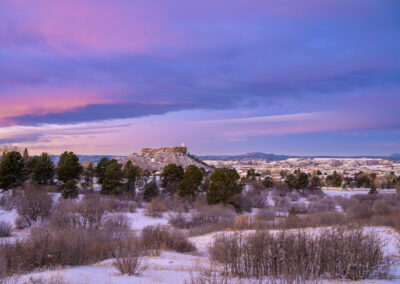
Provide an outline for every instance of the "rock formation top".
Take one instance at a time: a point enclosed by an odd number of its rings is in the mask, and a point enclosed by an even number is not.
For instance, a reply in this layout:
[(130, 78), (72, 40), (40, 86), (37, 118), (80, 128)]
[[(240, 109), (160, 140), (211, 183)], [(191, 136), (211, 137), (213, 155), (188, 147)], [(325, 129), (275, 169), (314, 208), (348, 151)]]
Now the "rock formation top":
[(187, 154), (187, 148), (183, 146), (178, 146), (180, 147), (171, 147), (153, 148), (145, 148), (141, 149), (141, 154), (143, 155), (147, 154), (164, 153), (176, 153)]
[(152, 149), (154, 148), (143, 148), (140, 153), (141, 154), (134, 153), (125, 158), (125, 160), (131, 160), (133, 164), (137, 165), (145, 169), (157, 171), (161, 171), (167, 164), (173, 163), (181, 166), (185, 168), (191, 165), (195, 165), (199, 167), (202, 167), (208, 170), (211, 169), (211, 166), (207, 164), (193, 156), (189, 154), (186, 147), (183, 145), (178, 147), (167, 147)]

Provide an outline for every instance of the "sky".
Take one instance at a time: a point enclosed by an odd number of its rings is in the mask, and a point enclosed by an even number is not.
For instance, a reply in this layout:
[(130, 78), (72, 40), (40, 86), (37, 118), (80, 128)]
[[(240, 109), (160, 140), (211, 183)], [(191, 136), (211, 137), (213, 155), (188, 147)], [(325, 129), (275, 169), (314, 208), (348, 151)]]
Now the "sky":
[(0, 146), (28, 147), (31, 153), (47, 152), (57, 154), (67, 150), (82, 154), (104, 154), (125, 155), (147, 147), (174, 146), (184, 142), (194, 154), (235, 154), (259, 151), (269, 153), (299, 155), (389, 155), (400, 151), (400, 0), (279, 0), (274, 1), (260, 0), (71, 0), (65, 1), (43, 0), (0, 0)]

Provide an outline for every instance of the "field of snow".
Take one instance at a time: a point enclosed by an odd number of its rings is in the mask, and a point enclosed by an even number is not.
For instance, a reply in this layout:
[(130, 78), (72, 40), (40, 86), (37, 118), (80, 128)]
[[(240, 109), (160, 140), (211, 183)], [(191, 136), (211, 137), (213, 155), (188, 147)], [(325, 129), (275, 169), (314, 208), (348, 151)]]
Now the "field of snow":
[[(159, 257), (150, 257), (148, 260), (148, 268), (144, 273), (139, 276), (131, 276), (121, 275), (118, 271), (112, 264), (113, 260), (106, 260), (96, 264), (76, 267), (70, 267), (48, 271), (44, 271), (32, 273), (25, 275), (19, 279), (21, 283), (31, 277), (36, 278), (43, 278), (47, 279), (59, 277), (69, 283), (94, 283), (98, 284), (129, 283), (184, 283), (185, 280), (189, 280), (191, 275), (203, 268), (208, 268), (211, 264), (208, 258), (208, 247), (211, 243), (213, 239), (220, 232), (216, 232), (205, 235), (193, 237), (189, 239), (196, 245), (197, 251), (192, 254), (186, 254), (163, 251)], [(373, 231), (377, 233), (384, 245), (384, 254), (400, 261), (400, 252), (397, 243), (400, 239), (400, 235), (390, 228), (382, 227), (367, 227), (365, 231)], [(394, 282), (400, 282), (400, 272), (398, 268), (395, 275)], [(306, 229), (306, 231), (312, 234), (318, 233), (321, 229), (318, 228), (314, 229)], [(389, 281), (363, 281), (363, 283), (389, 283)], [(242, 231), (243, 234), (248, 234), (254, 232), (253, 230)], [(235, 233), (233, 230), (224, 233)], [(331, 283), (328, 281), (322, 281), (325, 283)], [(334, 283), (340, 283), (340, 281), (334, 281)], [(276, 233), (279, 231), (271, 231)]]
[[(21, 276), (18, 280), (18, 283), (22, 283), (31, 278), (56, 279), (61, 279), (67, 283), (94, 283), (98, 284), (125, 283), (183, 283), (202, 268), (206, 268), (216, 264), (211, 264), (208, 258), (208, 248), (215, 236), (221, 232), (208, 233), (209, 234), (192, 237), (188, 239), (198, 248), (196, 252), (189, 254), (185, 254), (167, 251), (163, 251), (160, 256), (148, 258), (148, 268), (144, 273), (139, 276), (133, 276), (121, 275), (117, 269), (112, 265), (113, 259), (103, 261), (95, 264), (83, 266), (59, 268), (52, 270), (38, 271)], [(392, 229), (387, 227), (365, 227), (365, 231), (372, 231), (376, 232), (382, 242), (383, 246), (384, 255), (392, 258), (397, 263), (396, 282), (400, 283), (400, 234)], [(144, 215), (144, 208), (138, 208), (135, 213), (124, 213), (128, 218), (131, 230), (139, 231), (149, 225), (168, 225), (169, 214), (165, 212), (162, 218), (154, 218)], [(15, 210), (7, 211), (0, 209), (0, 219), (9, 222), (13, 224), (18, 213)], [(27, 234), (30, 230), (18, 231), (14, 229), (12, 237), (0, 239), (0, 241), (12, 241), (17, 238), (21, 238)], [(343, 191), (323, 190), (327, 195), (339, 195), (350, 196), (357, 193), (353, 191)], [(326, 228), (308, 228), (304, 230), (312, 234), (317, 234)], [(362, 283), (389, 283), (389, 281), (365, 281)], [(248, 234), (255, 231), (251, 230), (242, 231), (243, 234)], [(56, 200), (60, 197), (55, 193), (53, 197)], [(223, 231), (229, 234), (235, 233), (235, 231)], [(277, 233), (279, 230), (273, 230), (272, 233)], [(322, 281), (327, 284), (330, 281)], [(290, 230), (294, 232), (297, 230)]]
[(163, 252), (160, 256), (148, 258), (148, 268), (144, 273), (139, 276), (133, 276), (121, 275), (117, 269), (112, 264), (113, 260), (106, 260), (99, 263), (98, 264), (60, 269), (49, 271), (45, 271), (29, 274), (21, 277), (20, 282), (26, 281), (30, 278), (40, 278), (49, 279), (58, 277), (69, 283), (79, 284), (83, 283), (110, 284), (147, 283), (169, 283), (171, 284), (182, 283), (186, 280), (190, 279), (190, 273), (197, 271), (202, 267), (209, 267), (210, 264), (207, 257), (201, 257), (185, 254), (170, 252)]

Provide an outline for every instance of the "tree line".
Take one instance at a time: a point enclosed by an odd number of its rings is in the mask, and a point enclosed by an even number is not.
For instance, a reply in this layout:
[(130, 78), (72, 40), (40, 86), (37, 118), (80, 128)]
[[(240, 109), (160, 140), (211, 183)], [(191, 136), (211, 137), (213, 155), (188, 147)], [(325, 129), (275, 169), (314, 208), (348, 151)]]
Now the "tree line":
[(101, 187), (100, 192), (104, 194), (116, 194), (129, 193), (135, 195), (137, 186), (143, 188), (143, 197), (144, 201), (150, 201), (160, 194), (177, 195), (182, 199), (194, 200), (198, 194), (205, 193), (207, 200), (210, 204), (231, 202), (233, 196), (242, 192), (243, 187), (239, 175), (235, 169), (223, 168), (215, 169), (212, 174), (206, 173), (205, 169), (192, 165), (184, 169), (181, 165), (169, 164), (164, 167), (160, 175), (160, 188), (151, 172), (136, 165), (129, 160), (122, 164), (115, 159), (103, 158), (95, 165), (90, 161), (86, 167), (82, 166), (77, 155), (72, 152), (64, 152), (55, 165), (50, 155), (43, 153), (39, 156), (30, 156), (26, 148), (22, 154), (17, 151), (10, 151), (3, 154), (0, 164), (0, 188), (4, 191), (19, 187), (26, 183), (30, 183), (39, 187), (54, 185), (58, 187), (64, 198), (77, 198), (79, 185), (83, 188), (93, 190), (95, 179)]

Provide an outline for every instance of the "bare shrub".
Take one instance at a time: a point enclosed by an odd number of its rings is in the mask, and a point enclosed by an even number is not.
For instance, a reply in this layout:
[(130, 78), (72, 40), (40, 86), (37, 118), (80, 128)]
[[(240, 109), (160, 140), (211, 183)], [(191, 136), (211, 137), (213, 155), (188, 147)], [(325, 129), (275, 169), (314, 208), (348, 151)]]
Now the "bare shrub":
[(243, 211), (247, 212), (251, 212), (251, 209), (253, 205), (253, 201), (248, 195), (242, 194), (236, 194), (230, 199), (229, 203), (232, 204), (237, 212), (243, 212)]
[(66, 282), (62, 276), (58, 275), (52, 275), (49, 277), (34, 277), (32, 276), (28, 279), (23, 282), (23, 284), (68, 284), (68, 282)]
[(121, 196), (115, 197), (117, 196), (111, 196), (113, 197), (107, 199), (108, 203), (107, 204), (107, 210), (111, 212), (126, 212), (135, 213), (136, 211), (137, 206), (136, 202), (131, 200), (126, 199), (122, 199), (120, 198), (125, 196)]
[(262, 208), (267, 205), (268, 196), (268, 192), (264, 185), (259, 181), (255, 181), (250, 184), (251, 188), (246, 194), (251, 201), (252, 207), (261, 208)]
[(314, 213), (332, 210), (335, 209), (335, 203), (332, 198), (328, 197), (320, 197), (315, 195), (308, 197), (309, 204), (307, 210), (310, 213)]
[(176, 194), (172, 196), (168, 196), (162, 195), (158, 197), (163, 202), (166, 207), (166, 210), (169, 211), (181, 213), (186, 213), (190, 211), (193, 207), (193, 204), (189, 200), (180, 198), (177, 194)]
[(15, 221), (15, 226), (18, 230), (22, 230), (29, 227), (30, 225), (26, 219), (27, 218), (21, 217), (23, 216), (18, 215)]
[(263, 208), (258, 210), (257, 213), (257, 218), (263, 220), (272, 220), (274, 218), (275, 214), (273, 208), (270, 206)]
[(254, 221), (253, 217), (248, 215), (240, 215), (234, 218), (234, 224), (233, 228), (236, 229), (241, 230), (250, 229), (253, 227)]
[(297, 201), (298, 201), (300, 197), (299, 193), (295, 192), (291, 192), (289, 195), (289, 197), (292, 202)]
[(173, 226), (177, 228), (184, 229), (189, 229), (189, 235), (197, 235), (204, 234), (215, 231), (219, 231), (228, 228), (232, 228), (234, 223), (234, 218), (236, 214), (232, 208), (227, 206), (219, 205), (214, 205), (210, 206), (206, 205), (205, 206), (201, 206), (195, 209), (189, 216), (180, 214), (171, 217), (169, 222)]
[(161, 218), (163, 214), (163, 213), (167, 211), (167, 207), (162, 198), (157, 197), (153, 199), (152, 199), (150, 203), (148, 203), (145, 207), (145, 215), (150, 216), (154, 218)]
[(278, 224), (279, 228), (288, 229), (298, 228), (315, 227), (337, 226), (346, 225), (347, 223), (346, 215), (343, 213), (335, 211), (325, 211), (323, 212), (315, 213), (302, 216), (298, 216), (290, 218), (285, 219), (285, 221)]
[(184, 283), (187, 284), (227, 284), (232, 283), (232, 280), (225, 276), (220, 274), (211, 267), (204, 269), (204, 268), (200, 270), (200, 272), (195, 274), (191, 273), (190, 278), (189, 280), (185, 280)]
[(120, 239), (124, 237), (125, 235), (129, 234), (130, 228), (129, 224), (128, 219), (124, 213), (118, 213), (106, 217), (106, 218), (102, 225), (102, 230), (112, 235), (114, 239)]
[(193, 251), (197, 248), (190, 242), (187, 239), (182, 233), (177, 230), (172, 229), (166, 226), (157, 225), (155, 226), (147, 226), (143, 229), (141, 234), (142, 242), (145, 248), (152, 251), (154, 254), (158, 255), (161, 249), (174, 250), (180, 252), (188, 252)]
[(372, 211), (372, 206), (371, 202), (364, 202), (359, 204), (358, 204), (348, 208), (347, 212), (350, 219), (350, 220), (357, 221), (363, 221), (368, 220), (373, 216)]
[(390, 215), (395, 209), (395, 205), (396, 207), (395, 201), (386, 199), (375, 201), (372, 209), (373, 211), (373, 215)]
[(337, 196), (333, 197), (335, 203), (338, 205), (345, 211), (350, 207), (355, 206), (353, 205), (359, 204), (359, 201), (357, 199), (353, 198), (349, 198), (341, 196)]
[(113, 264), (120, 272), (122, 274), (134, 275), (138, 275), (145, 271), (148, 265), (147, 252), (139, 238), (134, 237), (127, 240), (118, 242), (115, 249), (115, 260)]
[(18, 212), (20, 216), (24, 217), (29, 225), (30, 226), (32, 222), (36, 222), (39, 218), (42, 220), (50, 215), (50, 213), (53, 204), (53, 200), (50, 195), (46, 192), (32, 187), (27, 187), (24, 192), (19, 194), (15, 196), (15, 204)]
[(73, 227), (78, 228), (82, 230), (96, 230), (100, 228), (105, 218), (106, 211), (107, 205), (98, 197), (90, 196), (92, 197), (86, 197), (80, 201), (76, 202), (68, 200), (64, 200), (59, 203), (56, 209), (52, 215), (50, 219), (50, 223), (57, 228), (62, 229), (66, 227)]
[(325, 277), (336, 279), (348, 279), (355, 280), (376, 277), (385, 278), (389, 276), (388, 262), (384, 259), (379, 238), (372, 233), (364, 233), (360, 231), (348, 231), (332, 229), (313, 235), (300, 231), (296, 233), (290, 233), (282, 232), (276, 235), (271, 234), (265, 231), (259, 231), (245, 237), (239, 233), (229, 235), (221, 234), (216, 237), (213, 244), (210, 248), (210, 252), (212, 259), (222, 263), (226, 273), (238, 277), (252, 277), (261, 278), (266, 276), (276, 279), (306, 279), (313, 280)]
[(23, 242), (19, 240), (13, 243), (0, 244), (0, 254), (4, 257), (7, 264), (7, 270), (8, 274), (14, 274), (24, 272), (31, 271), (37, 268), (53, 268), (60, 265), (81, 265), (100, 261), (111, 257), (114, 249), (110, 238), (102, 232), (95, 231), (87, 232), (70, 228), (66, 230), (52, 230), (46, 227), (42, 228), (38, 227), (31, 230), (30, 234)]
[(288, 211), (291, 206), (291, 203), (289, 198), (287, 197), (282, 197), (278, 195), (275, 195), (273, 198), (273, 199), (275, 205), (275, 209), (278, 211), (284, 211), (284, 212)]
[(74, 207), (75, 222), (80, 228), (84, 230), (88, 228), (89, 229), (98, 229), (101, 225), (106, 212), (106, 206), (101, 202), (99, 198), (86, 198), (77, 203)]
[(298, 202), (292, 205), (292, 207), (294, 207), (297, 213), (302, 214), (304, 214), (308, 212), (308, 207), (306, 203), (304, 202)]
[(9, 237), (11, 234), (12, 227), (9, 223), (4, 221), (0, 221), (0, 238), (5, 237)]

